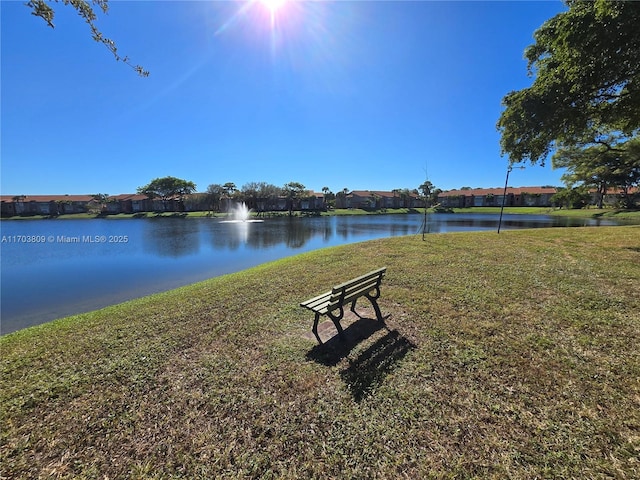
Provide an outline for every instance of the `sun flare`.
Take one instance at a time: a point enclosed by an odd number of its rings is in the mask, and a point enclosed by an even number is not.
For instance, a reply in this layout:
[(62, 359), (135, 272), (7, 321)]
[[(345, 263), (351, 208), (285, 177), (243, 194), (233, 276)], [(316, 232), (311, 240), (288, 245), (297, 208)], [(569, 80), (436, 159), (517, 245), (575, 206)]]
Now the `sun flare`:
[(286, 2), (288, 0), (260, 0), (261, 3), (269, 10), (273, 13), (280, 9)]

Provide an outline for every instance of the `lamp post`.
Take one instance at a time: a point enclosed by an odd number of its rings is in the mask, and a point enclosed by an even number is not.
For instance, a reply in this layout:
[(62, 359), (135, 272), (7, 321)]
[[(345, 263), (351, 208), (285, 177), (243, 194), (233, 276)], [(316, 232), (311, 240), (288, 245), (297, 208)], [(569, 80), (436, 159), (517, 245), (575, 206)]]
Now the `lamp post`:
[[(509, 163), (507, 170), (505, 184), (502, 199), (502, 203), (501, 207), (499, 220), (497, 232), (499, 234), (500, 232), (503, 215), (504, 206), (505, 206), (506, 197), (506, 193), (508, 185), (508, 181), (510, 172), (514, 169), (513, 165)], [(520, 167), (514, 167), (516, 168), (523, 169), (526, 167), (522, 166), (518, 166)]]

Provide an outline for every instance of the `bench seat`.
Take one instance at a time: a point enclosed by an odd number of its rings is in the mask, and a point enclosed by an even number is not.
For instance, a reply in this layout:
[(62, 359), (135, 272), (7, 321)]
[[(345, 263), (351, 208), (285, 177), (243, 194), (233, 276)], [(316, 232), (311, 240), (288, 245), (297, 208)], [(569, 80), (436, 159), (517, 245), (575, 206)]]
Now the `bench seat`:
[(335, 286), (329, 291), (300, 303), (301, 306), (313, 311), (315, 314), (314, 324), (312, 330), (319, 343), (322, 343), (317, 331), (318, 324), (320, 316), (325, 315), (329, 316), (333, 321), (340, 336), (343, 337), (343, 331), (340, 322), (344, 314), (344, 305), (351, 303), (351, 311), (357, 314), (355, 308), (357, 299), (364, 295), (371, 302), (376, 314), (377, 319), (383, 323), (383, 319), (377, 301), (380, 295), (380, 285), (386, 271), (386, 267), (382, 267), (348, 281)]

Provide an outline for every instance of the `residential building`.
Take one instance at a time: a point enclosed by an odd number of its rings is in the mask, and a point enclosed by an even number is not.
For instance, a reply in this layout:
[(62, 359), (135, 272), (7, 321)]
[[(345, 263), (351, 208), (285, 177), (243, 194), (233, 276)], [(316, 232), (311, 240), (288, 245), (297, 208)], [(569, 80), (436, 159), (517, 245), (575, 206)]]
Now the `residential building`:
[(454, 190), (439, 193), (437, 201), (441, 206), (449, 208), (457, 208), (491, 206), (502, 206), (504, 196), (504, 206), (552, 206), (551, 197), (557, 192), (557, 188), (553, 187), (537, 187), (507, 187), (505, 196), (505, 188), (474, 189)]
[(15, 196), (7, 195), (2, 195), (0, 198), (1, 212), (2, 216), (27, 215), (49, 215), (54, 216), (62, 214), (79, 213), (87, 212), (89, 208), (97, 204), (93, 196), (89, 195), (19, 195)]
[(338, 195), (336, 198), (336, 208), (343, 208), (379, 209), (384, 208), (414, 208), (423, 207), (425, 203), (417, 194), (412, 192), (408, 194), (395, 191), (381, 191), (359, 190), (355, 190), (345, 195)]

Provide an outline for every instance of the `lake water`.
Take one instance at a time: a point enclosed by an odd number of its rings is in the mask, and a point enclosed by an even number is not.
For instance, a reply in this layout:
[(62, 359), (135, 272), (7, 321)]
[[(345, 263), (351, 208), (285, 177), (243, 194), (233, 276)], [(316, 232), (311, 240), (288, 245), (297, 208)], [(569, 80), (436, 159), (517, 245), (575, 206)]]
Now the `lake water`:
[[(422, 215), (371, 215), (297, 218), (271, 218), (259, 223), (226, 223), (210, 218), (162, 218), (152, 219), (26, 220), (1, 222), (1, 237), (0, 332), (4, 334), (61, 317), (88, 311), (228, 273), (239, 271), (269, 261), (324, 247), (369, 240), (377, 238), (421, 233), (423, 221)], [(497, 229), (498, 215), (460, 214), (435, 214), (428, 217), (426, 232), (433, 233)], [(504, 215), (501, 229), (600, 225), (617, 225), (615, 221), (527, 215)]]

